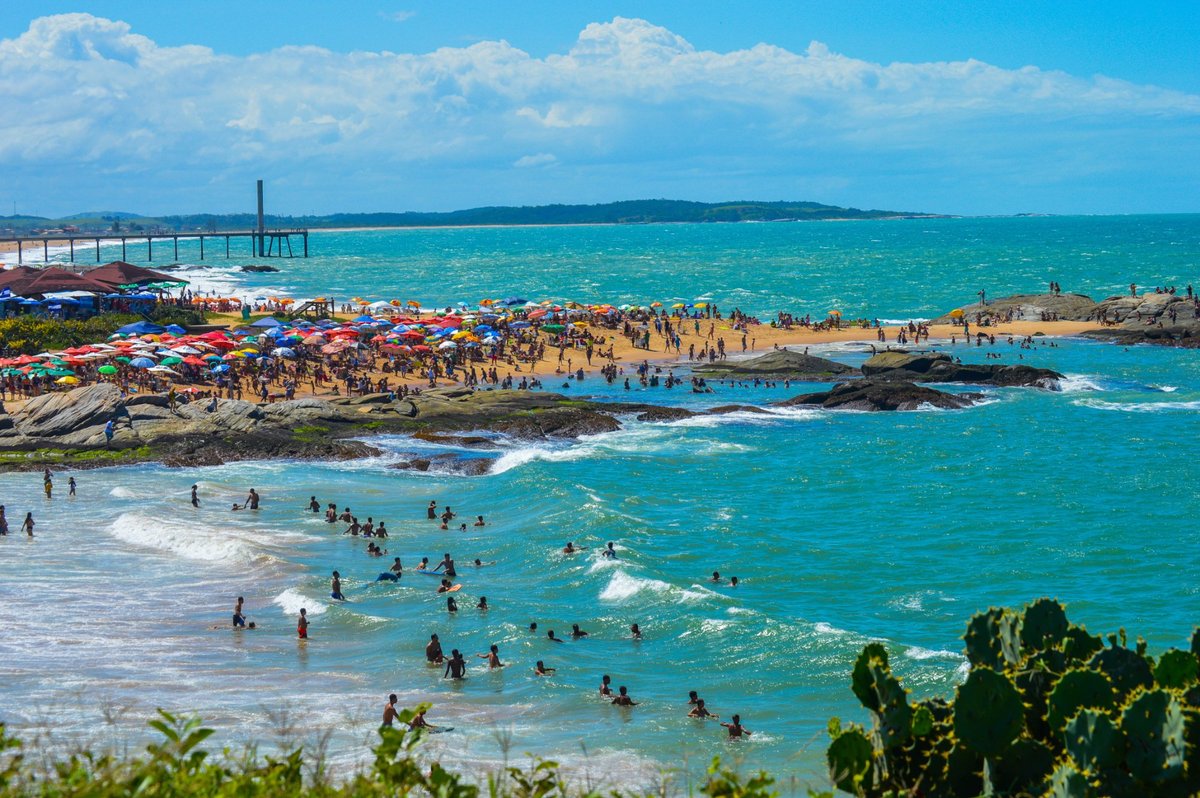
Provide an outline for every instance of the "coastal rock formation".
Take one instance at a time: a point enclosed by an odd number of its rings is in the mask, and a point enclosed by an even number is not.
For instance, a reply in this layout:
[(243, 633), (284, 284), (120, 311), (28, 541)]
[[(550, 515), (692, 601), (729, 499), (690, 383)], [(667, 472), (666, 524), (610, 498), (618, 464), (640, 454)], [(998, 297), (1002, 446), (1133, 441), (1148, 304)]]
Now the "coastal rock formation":
[(994, 320), (1007, 318), (1011, 309), (1013, 320), (1040, 320), (1051, 314), (1059, 320), (1072, 321), (1083, 321), (1091, 319), (1097, 303), (1088, 296), (1080, 294), (1023, 294), (990, 300), (983, 306), (976, 301), (967, 303), (955, 309), (962, 312), (962, 317), (957, 317), (949, 313), (932, 320), (930, 324), (951, 324), (963, 319), (977, 326), (984, 317)]
[(873, 379), (890, 381), (895, 380), (925, 382), (947, 382), (994, 385), (1004, 387), (1036, 387), (1048, 390), (1059, 390), (1059, 381), (1064, 375), (1054, 371), (1022, 365), (990, 365), (957, 363), (946, 353), (911, 353), (903, 351), (887, 351), (875, 355), (862, 364), (861, 370), (864, 376)]
[(821, 381), (852, 373), (856, 370), (842, 363), (798, 352), (791, 351), (785, 348), (750, 359), (718, 362), (696, 366), (693, 370), (698, 373), (715, 378), (764, 378)]
[(930, 407), (941, 409), (959, 409), (969, 407), (982, 397), (978, 394), (953, 394), (906, 382), (865, 379), (840, 384), (828, 391), (806, 394), (780, 402), (777, 406), (813, 406), (833, 410), (877, 411), (912, 411)]
[(394, 469), (476, 476), (488, 473), (495, 460), (490, 457), (468, 457), (453, 453), (442, 453), (431, 455), (425, 455), (413, 453), (402, 454), (403, 459), (389, 466)]
[(245, 265), (241, 267), (241, 271), (252, 273), (271, 273), (280, 272), (280, 269), (269, 265)]
[(1093, 318), (1107, 325), (1104, 329), (1085, 332), (1085, 336), (1127, 344), (1147, 343), (1200, 348), (1200, 308), (1194, 300), (1178, 294), (1148, 293), (1140, 296), (1116, 296), (1107, 298), (1097, 305)]

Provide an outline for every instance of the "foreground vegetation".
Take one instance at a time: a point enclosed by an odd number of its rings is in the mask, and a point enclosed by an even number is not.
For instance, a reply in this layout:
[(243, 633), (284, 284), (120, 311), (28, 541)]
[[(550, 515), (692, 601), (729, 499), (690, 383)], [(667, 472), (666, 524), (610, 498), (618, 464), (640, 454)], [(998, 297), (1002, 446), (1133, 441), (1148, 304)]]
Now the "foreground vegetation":
[[(898, 798), (978, 796), (1043, 796), (1069, 798), (1200, 795), (1200, 629), (1194, 630), (1189, 650), (1171, 649), (1153, 658), (1140, 638), (1130, 649), (1123, 630), (1106, 641), (1069, 622), (1060, 604), (1044, 598), (1020, 610), (992, 609), (971, 618), (964, 636), (970, 672), (952, 700), (932, 698), (913, 701), (891, 671), (884, 646), (869, 643), (855, 661), (851, 689), (870, 713), (871, 728), (831, 720), (827, 756), (831, 780), (840, 790), (859, 796)], [(209, 753), (200, 746), (213, 732), (194, 720), (163, 713), (150, 724), (162, 737), (137, 756), (79, 754), (40, 765), (26, 759), (21, 744), (0, 726), (0, 798), (37, 795), (47, 798), (124, 796), (366, 798), (412, 794), (440, 798), (567, 798), (669, 796), (683, 791), (669, 786), (602, 790), (574, 782), (556, 762), (541, 760), (472, 777), (456, 773), (422, 757), (418, 746), (425, 730), (409, 730), (406, 723), (429, 705), (400, 713), (398, 728), (381, 728), (371, 766), (347, 778), (331, 779), (320, 753), (312, 760), (300, 748), (280, 757)], [(741, 774), (715, 759), (694, 792), (714, 798), (773, 798), (780, 793), (767, 773)], [(808, 791), (809, 798), (832, 798), (833, 793)]]

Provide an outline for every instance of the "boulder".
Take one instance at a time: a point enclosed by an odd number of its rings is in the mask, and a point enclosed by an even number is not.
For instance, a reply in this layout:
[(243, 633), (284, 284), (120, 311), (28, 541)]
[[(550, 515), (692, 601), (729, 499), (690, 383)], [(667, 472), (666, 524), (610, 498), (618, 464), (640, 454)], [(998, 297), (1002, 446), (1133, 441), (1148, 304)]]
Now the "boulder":
[(863, 376), (877, 380), (982, 384), (1010, 387), (1034, 387), (1057, 391), (1063, 375), (1052, 370), (1036, 368), (1025, 365), (958, 364), (946, 353), (911, 353), (904, 351), (887, 351), (874, 355), (861, 366)]
[(452, 453), (441, 453), (430, 456), (412, 453), (401, 454), (404, 459), (388, 466), (394, 469), (476, 476), (488, 474), (495, 460), (489, 457), (467, 457)]
[(116, 386), (109, 383), (101, 383), (69, 391), (48, 393), (30, 400), (16, 413), (12, 416), (15, 427), (23, 435), (30, 438), (50, 438), (78, 432), (98, 425), (102, 428), (107, 421), (116, 417), (123, 407), (121, 392)]
[(681, 420), (691, 417), (696, 414), (686, 408), (665, 406), (650, 406), (636, 415), (637, 421), (650, 422), (668, 422)]
[(908, 382), (864, 380), (839, 384), (830, 390), (798, 396), (778, 403), (779, 406), (813, 406), (833, 410), (880, 411), (910, 411), (931, 407), (942, 409), (959, 409), (971, 406), (982, 397), (978, 394), (951, 394)]
[(1129, 345), (1143, 343), (1179, 346), (1194, 348), (1200, 347), (1200, 307), (1195, 300), (1177, 294), (1159, 293), (1149, 293), (1139, 296), (1116, 296), (1107, 298), (1097, 305), (1094, 317), (1106, 326), (1101, 329), (1084, 332), (1085, 336)]
[(784, 348), (751, 359), (713, 362), (695, 366), (692, 371), (714, 378), (771, 378), (799, 380), (827, 380), (833, 377), (852, 373), (856, 370), (842, 363), (790, 350)]
[(952, 324), (964, 319), (977, 326), (985, 317), (993, 322), (1007, 318), (1011, 310), (1013, 320), (1027, 320), (1038, 321), (1051, 314), (1059, 320), (1072, 321), (1085, 321), (1091, 318), (1097, 303), (1088, 296), (1080, 294), (1026, 294), (988, 300), (984, 306), (973, 300), (955, 309), (963, 312), (960, 318), (948, 313), (932, 320), (930, 324)]

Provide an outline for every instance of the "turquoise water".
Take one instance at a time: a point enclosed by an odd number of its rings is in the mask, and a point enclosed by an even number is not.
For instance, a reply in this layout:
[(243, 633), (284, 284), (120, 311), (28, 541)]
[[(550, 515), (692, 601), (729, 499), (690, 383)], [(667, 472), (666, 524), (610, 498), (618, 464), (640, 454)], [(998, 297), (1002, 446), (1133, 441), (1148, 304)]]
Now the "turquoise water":
[[(1051, 367), (1070, 375), (1061, 393), (996, 388), (986, 404), (962, 411), (872, 414), (796, 410), (648, 424), (629, 420), (621, 431), (554, 446), (505, 441), (471, 455), (494, 459), (487, 476), (416, 474), (386, 468), (403, 453), (431, 447), (399, 437), (377, 439), (383, 457), (350, 463), (249, 463), (193, 470), (142, 466), (79, 472), (80, 497), (65, 499), (66, 473), (56, 477), (56, 499), (44, 500), (38, 474), (0, 475), (0, 496), (13, 527), (32, 508), (39, 539), (0, 538), (0, 701), (5, 719), (28, 730), (59, 722), (49, 741), (63, 748), (80, 740), (133, 745), (154, 706), (198, 711), (220, 729), (219, 742), (313, 740), (331, 728), (330, 753), (342, 767), (360, 762), (387, 693), (434, 703), (431, 719), (457, 728), (432, 740), (432, 751), (465, 767), (536, 753), (558, 758), (596, 779), (649, 781), (664, 766), (699, 770), (716, 752), (804, 783), (822, 784), (823, 729), (830, 716), (864, 720), (847, 682), (854, 656), (867, 640), (885, 640), (897, 671), (918, 696), (952, 692), (964, 666), (959, 636), (973, 611), (1052, 595), (1068, 603), (1071, 616), (1099, 633), (1125, 627), (1157, 648), (1180, 644), (1200, 618), (1200, 491), (1195, 480), (1196, 438), (1200, 430), (1200, 367), (1195, 352), (1068, 341), (1023, 352), (1001, 340), (994, 350), (1004, 361)], [(371, 242), (374, 265), (345, 254), (285, 263), (275, 285), (316, 292), (325, 280), (439, 302), (515, 292), (612, 299), (700, 295), (765, 311), (794, 296), (818, 310), (833, 301), (886, 317), (926, 316), (967, 298), (986, 277), (989, 294), (1040, 289), (1045, 279), (1097, 294), (1136, 282), (1186, 284), (1200, 247), (1195, 217), (685, 227), (422, 231), (324, 234), (317, 247), (343, 253)], [(721, 386), (713, 397), (656, 388), (628, 392), (590, 377), (570, 392), (692, 406), (779, 400), (800, 390)], [(387, 559), (367, 558), (364, 545), (301, 510), (311, 494), (388, 523)], [(451, 684), (422, 662), (429, 633), (473, 656), (495, 642), (509, 667)], [(395, 586), (370, 581), (398, 554), (407, 568), (446, 551), (460, 564), (459, 613), (449, 616), (431, 578), (409, 573)], [(685, 719), (687, 690), (695, 688), (722, 717), (739, 711), (754, 738), (730, 745), (718, 726)], [(644, 704), (621, 711), (597, 700), (596, 689), (604, 672)], [(445, 533), (423, 517), (430, 499), (459, 511), (469, 531)], [(239, 594), (262, 629), (237, 635), (221, 627)], [(293, 618), (301, 605), (312, 614), (312, 641), (296, 643)], [(259, 514), (229, 512), (251, 486), (264, 496)], [(351, 603), (330, 606), (327, 575), (337, 568)], [(574, 622), (590, 633), (589, 639), (556, 645), (541, 637), (548, 628), (565, 637)], [(833, 358), (860, 363), (865, 346), (841, 343), (825, 350)], [(706, 582), (713, 569), (742, 580), (736, 589)], [(559, 552), (566, 539), (592, 547), (570, 559)], [(559, 671), (545, 680), (529, 672), (537, 658)], [(617, 542), (618, 562), (597, 556), (608, 539)], [(194, 481), (205, 504), (197, 511), (186, 503)], [(497, 564), (478, 570), (463, 566), (477, 557)], [(486, 615), (472, 608), (482, 594), (493, 608)], [(628, 639), (635, 621), (646, 639)]]

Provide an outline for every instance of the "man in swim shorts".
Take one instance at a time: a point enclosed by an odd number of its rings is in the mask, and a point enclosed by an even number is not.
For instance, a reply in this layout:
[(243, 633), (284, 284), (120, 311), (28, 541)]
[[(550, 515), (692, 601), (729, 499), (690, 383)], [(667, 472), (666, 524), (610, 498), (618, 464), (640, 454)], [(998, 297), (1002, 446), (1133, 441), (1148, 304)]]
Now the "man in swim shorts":
[(314, 513), (319, 513), (321, 508), (320, 504), (314, 495), (310, 497), (310, 501), (308, 505), (309, 510)]
[(463, 679), (466, 675), (466, 662), (460, 653), (457, 649), (453, 649), (451, 657), (446, 663), (446, 669), (443, 678)]
[(728, 731), (730, 739), (736, 739), (745, 736), (747, 737), (751, 735), (751, 732), (740, 725), (740, 715), (734, 714), (731, 719), (732, 723), (721, 723)]
[(398, 714), (395, 706), (398, 700), (397, 694), (389, 694), (388, 701), (383, 712), (382, 725), (386, 727), (392, 727), (395, 720)]
[(338, 600), (345, 600), (345, 598), (341, 591), (340, 575), (338, 571), (334, 570), (332, 574), (331, 591), (331, 598)]
[(455, 564), (449, 553), (444, 553), (444, 559), (433, 569), (435, 572), (444, 568), (446, 576), (451, 577), (455, 577), (456, 575)]
[(246, 502), (244, 502), (244, 507), (251, 510), (259, 510), (259, 496), (254, 488), (251, 488), (248, 496)]
[(235, 608), (233, 612), (232, 623), (235, 628), (245, 626), (245, 618), (243, 612), (243, 608), (244, 598), (240, 596), (237, 599)]
[(444, 657), (440, 642), (437, 634), (432, 634), (430, 640), (425, 649), (425, 654), (428, 662), (440, 664), (444, 661)]
[(305, 607), (300, 610), (300, 615), (298, 621), (297, 631), (299, 639), (304, 640), (308, 639), (308, 621)]

